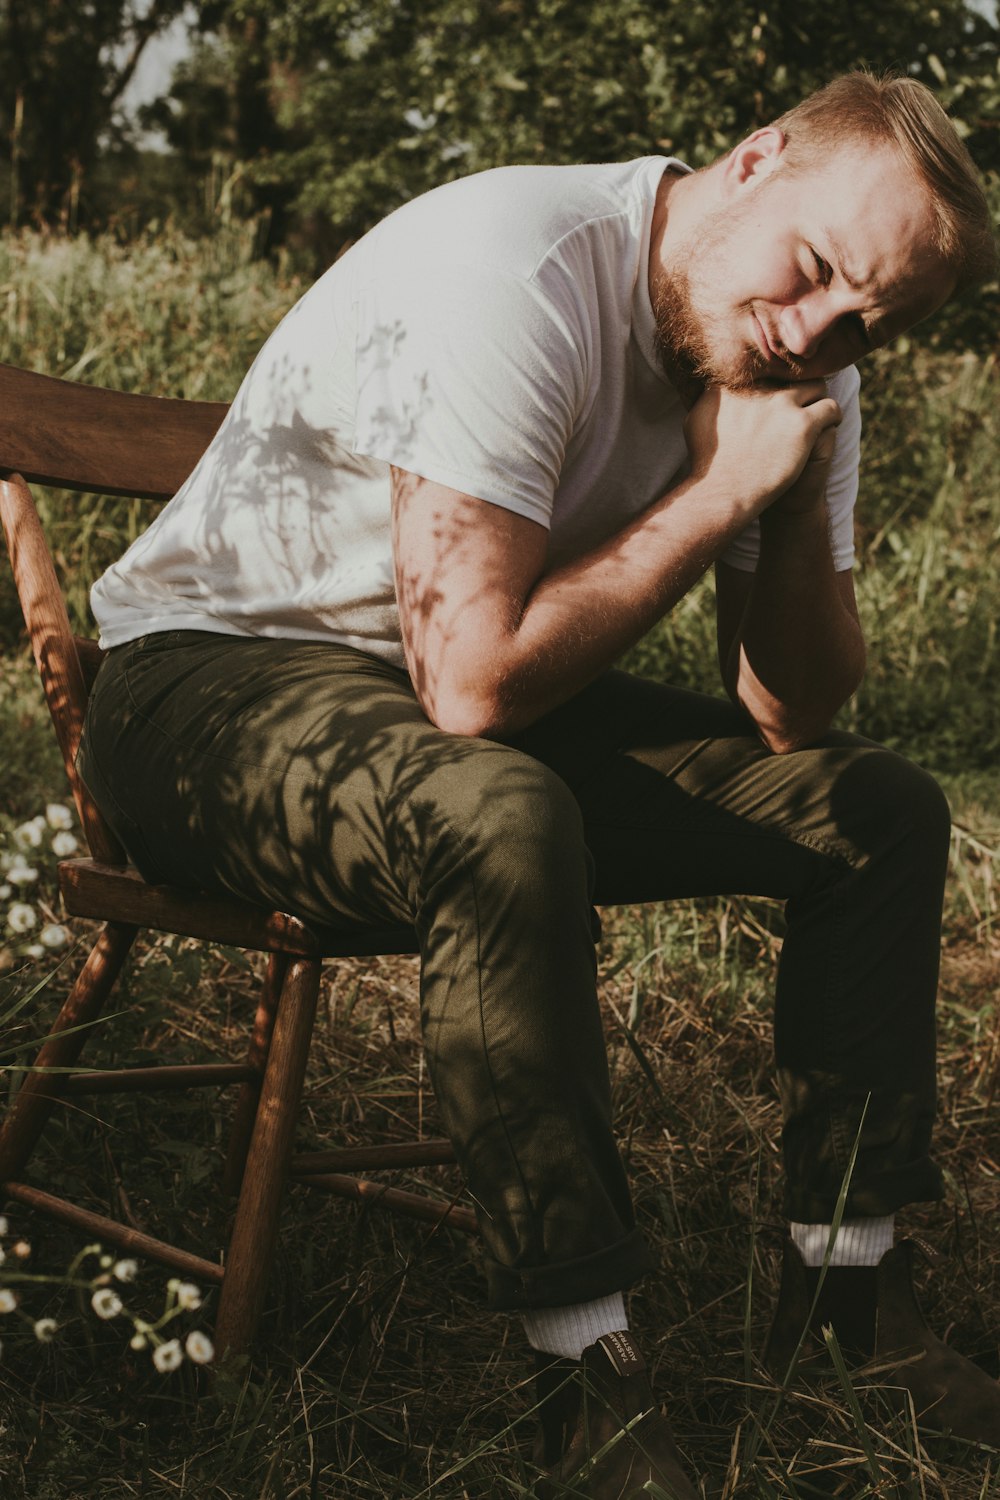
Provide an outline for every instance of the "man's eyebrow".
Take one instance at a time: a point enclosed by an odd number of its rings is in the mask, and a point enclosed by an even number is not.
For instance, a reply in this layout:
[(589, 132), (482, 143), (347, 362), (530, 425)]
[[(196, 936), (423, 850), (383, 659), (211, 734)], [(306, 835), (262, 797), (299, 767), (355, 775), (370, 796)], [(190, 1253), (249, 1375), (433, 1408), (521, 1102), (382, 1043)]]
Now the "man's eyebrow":
[(848, 257), (837, 237), (833, 232), (827, 229), (824, 232), (831, 251), (836, 261), (836, 267), (846, 284), (853, 290), (860, 293), (867, 289), (865, 283), (852, 268)]

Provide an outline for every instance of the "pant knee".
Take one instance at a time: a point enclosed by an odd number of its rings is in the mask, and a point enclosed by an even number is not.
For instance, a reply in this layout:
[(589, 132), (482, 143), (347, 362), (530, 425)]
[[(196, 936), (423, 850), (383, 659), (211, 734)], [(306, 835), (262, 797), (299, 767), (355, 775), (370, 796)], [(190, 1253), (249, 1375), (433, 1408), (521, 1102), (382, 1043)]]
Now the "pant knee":
[(950, 807), (942, 789), (931, 775), (916, 764), (891, 751), (878, 748), (866, 753), (841, 775), (834, 790), (833, 803), (840, 832), (849, 838), (867, 855), (906, 851), (906, 858), (943, 865), (947, 858), (951, 827)]
[(479, 903), (521, 912), (523, 921), (537, 913), (540, 919), (553, 902), (590, 900), (593, 882), (592, 861), (586, 847), (581, 813), (573, 794), (557, 774), (522, 752), (498, 746), (447, 786), (445, 795), (434, 801), (435, 836), (429, 840), (421, 881), (425, 893), (456, 876), (474, 885)]

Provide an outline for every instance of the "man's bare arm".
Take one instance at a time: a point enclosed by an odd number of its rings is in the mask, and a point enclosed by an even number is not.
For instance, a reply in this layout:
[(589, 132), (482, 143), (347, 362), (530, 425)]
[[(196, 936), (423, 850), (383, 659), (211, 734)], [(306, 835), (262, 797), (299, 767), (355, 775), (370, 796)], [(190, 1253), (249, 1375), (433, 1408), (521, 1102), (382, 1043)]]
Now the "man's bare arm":
[(748, 523), (796, 480), (822, 433), (839, 420), (839, 409), (818, 381), (777, 390), (745, 393), (711, 391), (694, 406), (687, 424), (691, 475), (604, 543), (573, 562), (546, 572), (547, 533), (540, 526), (515, 514), (403, 470), (392, 470), (396, 587), (407, 661), (421, 704), (434, 722), (453, 733), (497, 736), (525, 726), (578, 691), (615, 660), (678, 601)]
[(828, 433), (796, 484), (761, 517), (761, 548), (756, 573), (743, 573), (720, 562), (716, 569), (719, 658), (729, 696), (749, 713), (766, 745), (784, 754), (815, 741), (827, 730), (835, 714), (859, 684), (864, 671), (865, 647), (856, 604), (851, 572), (834, 570), (824, 493), (833, 435)]

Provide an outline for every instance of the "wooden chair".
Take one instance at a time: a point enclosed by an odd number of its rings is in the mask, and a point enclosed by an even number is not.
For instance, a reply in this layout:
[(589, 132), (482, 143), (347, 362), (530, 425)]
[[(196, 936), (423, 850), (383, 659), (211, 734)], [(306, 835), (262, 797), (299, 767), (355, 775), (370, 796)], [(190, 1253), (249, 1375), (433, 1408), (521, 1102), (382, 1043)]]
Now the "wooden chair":
[[(63, 860), (58, 870), (66, 913), (105, 923), (0, 1131), (0, 1194), (71, 1225), (124, 1252), (138, 1254), (220, 1289), (215, 1332), (218, 1353), (244, 1354), (254, 1338), (276, 1245), (280, 1202), (289, 1176), (349, 1197), (372, 1199), (395, 1211), (475, 1233), (471, 1211), (344, 1174), (454, 1161), (446, 1140), (292, 1155), (294, 1124), (303, 1083), (324, 958), (416, 952), (414, 932), (404, 927), (319, 929), (289, 915), (218, 896), (147, 884), (132, 866), (76, 774), (74, 766), (89, 691), (102, 657), (96, 642), (74, 637), (29, 483), (158, 500), (169, 498), (190, 472), (224, 417), (226, 404), (152, 398), (92, 388), (0, 365), (0, 511), (27, 629), (91, 857)], [(225, 1184), (238, 1198), (223, 1261), (181, 1249), (55, 1196), (23, 1179), (26, 1165), (51, 1113), (64, 1100), (104, 1092), (184, 1089), (238, 1084)], [(70, 1072), (141, 927), (269, 954), (246, 1061), (76, 1073)]]

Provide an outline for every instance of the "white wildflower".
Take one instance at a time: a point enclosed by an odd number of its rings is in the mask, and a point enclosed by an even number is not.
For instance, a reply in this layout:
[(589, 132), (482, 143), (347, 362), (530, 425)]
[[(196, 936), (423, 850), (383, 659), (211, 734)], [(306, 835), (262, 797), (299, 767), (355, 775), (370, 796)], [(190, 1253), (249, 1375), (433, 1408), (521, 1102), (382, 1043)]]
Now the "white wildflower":
[(53, 853), (59, 858), (67, 858), (78, 850), (79, 844), (75, 836), (71, 832), (61, 831), (54, 835), (51, 846)]
[(45, 956), (46, 948), (40, 943), (32, 943), (25, 950), (26, 956), (36, 960)]
[(13, 832), (13, 840), (16, 847), (22, 851), (39, 847), (42, 842), (42, 830), (35, 821), (20, 824)]
[(27, 903), (14, 902), (9, 909), (7, 916), (7, 924), (15, 934), (23, 934), (36, 925), (37, 918), (33, 907)]
[(106, 1320), (115, 1317), (122, 1311), (123, 1305), (121, 1300), (114, 1290), (104, 1287), (95, 1291), (91, 1299), (92, 1308), (98, 1317)]
[(436, 113), (425, 113), (418, 108), (410, 108), (403, 112), (403, 119), (412, 129), (422, 132), (427, 131), (435, 125), (438, 117)]
[(0, 1314), (5, 1314), (14, 1311), (17, 1305), (17, 1299), (14, 1293), (6, 1288), (0, 1288)]
[(130, 1348), (137, 1351), (144, 1350), (147, 1346), (147, 1340), (145, 1335), (140, 1332), (136, 1332), (130, 1340)]
[(214, 1357), (215, 1352), (213, 1342), (203, 1333), (195, 1329), (188, 1334), (185, 1343), (185, 1348), (189, 1358), (196, 1364), (205, 1364), (211, 1361)]
[(192, 1283), (183, 1281), (173, 1277), (168, 1283), (168, 1290), (174, 1293), (179, 1307), (186, 1310), (196, 1310), (201, 1306), (202, 1300), (198, 1287)]
[(34, 1332), (36, 1337), (39, 1341), (48, 1343), (52, 1341), (57, 1331), (58, 1326), (55, 1319), (49, 1318), (42, 1318), (35, 1321), (34, 1326)]
[(38, 878), (38, 869), (23, 862), (19, 862), (11, 866), (7, 873), (8, 882), (13, 885), (22, 886), (34, 883)]
[(99, 1263), (103, 1270), (108, 1270), (114, 1265), (114, 1257), (109, 1254), (105, 1253), (100, 1256)]
[(118, 1282), (129, 1283), (134, 1281), (138, 1271), (138, 1262), (133, 1259), (121, 1259), (114, 1263), (111, 1273)]
[(71, 828), (74, 820), (72, 811), (63, 804), (51, 803), (46, 806), (45, 819), (51, 828), (58, 830), (67, 830)]
[(173, 1371), (182, 1363), (183, 1354), (179, 1340), (175, 1338), (160, 1345), (153, 1351), (152, 1359), (157, 1370), (161, 1373), (167, 1373)]
[(12, 894), (12, 887), (7, 883), (2, 883), (0, 886), (0, 900), (8, 900)]
[(39, 941), (45, 948), (54, 949), (64, 947), (70, 940), (70, 934), (68, 929), (65, 925), (57, 923), (49, 923), (44, 926), (39, 934)]

